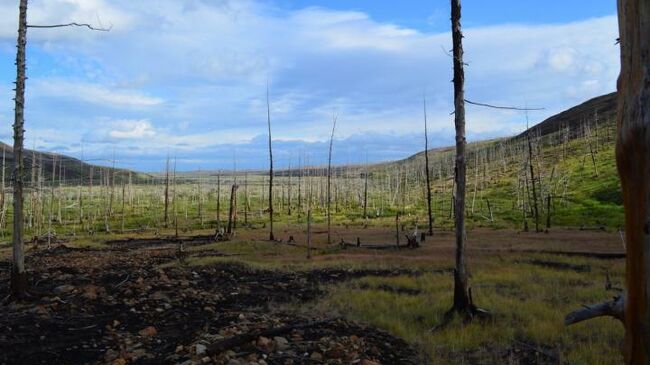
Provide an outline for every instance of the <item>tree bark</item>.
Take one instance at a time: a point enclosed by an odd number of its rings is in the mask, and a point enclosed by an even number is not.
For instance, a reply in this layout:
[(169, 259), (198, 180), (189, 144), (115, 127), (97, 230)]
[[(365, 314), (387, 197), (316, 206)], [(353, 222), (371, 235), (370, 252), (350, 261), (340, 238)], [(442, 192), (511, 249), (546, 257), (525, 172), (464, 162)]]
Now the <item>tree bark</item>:
[(623, 194), (625, 211), (626, 263), (626, 283), (627, 287), (625, 305), (625, 355), (627, 364), (650, 364), (650, 312), (647, 307), (650, 302), (650, 195), (650, 12), (650, 3), (645, 0), (618, 0), (618, 8), (621, 60), (621, 71), (618, 81), (618, 127), (616, 153), (617, 163)]
[(27, 275), (24, 262), (23, 223), (23, 194), (24, 162), (23, 158), (25, 89), (26, 73), (26, 47), (27, 25), (27, 0), (20, 0), (19, 11), (19, 26), (18, 30), (16, 64), (17, 70), (15, 97), (14, 144), (13, 199), (13, 232), (12, 236), (13, 252), (13, 263), (11, 275), (10, 291), (13, 298), (24, 298), (27, 293)]

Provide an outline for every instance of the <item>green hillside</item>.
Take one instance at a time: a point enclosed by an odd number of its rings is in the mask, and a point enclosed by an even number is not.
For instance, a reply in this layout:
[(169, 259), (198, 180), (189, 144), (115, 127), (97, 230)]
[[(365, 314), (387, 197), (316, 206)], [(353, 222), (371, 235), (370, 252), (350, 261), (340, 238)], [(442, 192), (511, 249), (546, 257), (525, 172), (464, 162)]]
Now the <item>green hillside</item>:
[[(545, 228), (549, 212), (551, 226), (557, 225), (579, 227), (586, 229), (616, 229), (622, 225), (623, 217), (622, 200), (614, 158), (615, 138), (615, 94), (609, 94), (589, 101), (550, 118), (516, 137), (470, 143), (468, 147), (467, 196), (467, 212), (470, 225), (475, 226), (535, 228), (535, 201), (537, 205), (540, 228)], [(454, 148), (448, 147), (429, 151), (434, 208), (437, 225), (446, 226), (451, 225), (454, 154)], [(375, 166), (372, 171), (379, 176), (385, 176), (401, 172), (417, 174), (417, 180), (408, 186), (412, 189), (424, 186), (424, 152), (401, 161)], [(418, 202), (404, 203), (404, 212), (423, 217), (425, 200), (420, 198)], [(530, 176), (529, 153), (532, 157), (534, 180)], [(532, 155), (528, 147), (528, 134), (530, 138)]]

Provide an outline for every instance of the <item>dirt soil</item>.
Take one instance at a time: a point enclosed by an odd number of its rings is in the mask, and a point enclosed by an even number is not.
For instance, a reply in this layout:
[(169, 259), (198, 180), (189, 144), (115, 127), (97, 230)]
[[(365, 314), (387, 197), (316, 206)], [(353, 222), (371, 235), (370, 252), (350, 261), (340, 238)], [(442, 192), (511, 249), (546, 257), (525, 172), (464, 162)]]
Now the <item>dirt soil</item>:
[[(51, 249), (32, 250), (27, 258), (32, 299), (28, 302), (1, 304), (0, 313), (0, 364), (75, 364), (102, 363), (118, 365), (127, 364), (322, 364), (422, 364), (417, 352), (402, 340), (380, 330), (337, 318), (308, 318), (285, 311), (283, 304), (298, 304), (318, 298), (323, 292), (321, 285), (369, 275), (389, 275), (418, 274), (397, 270), (348, 271), (337, 269), (325, 269), (306, 272), (288, 272), (254, 270), (239, 264), (225, 263), (193, 268), (181, 265), (160, 268), (160, 264), (177, 261), (177, 243), (158, 239), (149, 241), (111, 242), (107, 249), (72, 248), (61, 245)], [(10, 261), (0, 261), (0, 299), (8, 295)], [(215, 351), (210, 345), (251, 334), (254, 339)], [(199, 256), (203, 254), (199, 247), (190, 254)], [(264, 337), (265, 330), (275, 336)], [(218, 255), (212, 248), (210, 255)]]

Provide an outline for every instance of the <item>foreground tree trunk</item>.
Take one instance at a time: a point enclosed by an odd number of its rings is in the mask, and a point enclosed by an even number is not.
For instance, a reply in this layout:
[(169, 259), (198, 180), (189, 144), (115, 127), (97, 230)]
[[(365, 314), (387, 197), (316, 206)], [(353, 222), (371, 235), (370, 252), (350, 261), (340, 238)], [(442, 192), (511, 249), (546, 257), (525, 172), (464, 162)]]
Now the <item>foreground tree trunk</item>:
[(26, 74), (26, 45), (27, 23), (27, 0), (21, 0), (19, 7), (19, 27), (18, 31), (16, 63), (17, 71), (15, 94), (15, 119), (13, 127), (14, 131), (14, 160), (13, 183), (13, 231), (12, 235), (13, 253), (13, 262), (10, 289), (13, 298), (25, 298), (27, 291), (27, 275), (24, 262), (23, 229), (23, 186), (24, 164), (23, 158), (25, 86)]
[(456, 187), (456, 195), (454, 211), (455, 215), (456, 255), (456, 266), (454, 276), (454, 299), (453, 310), (460, 313), (469, 311), (471, 304), (469, 292), (468, 277), (466, 266), (466, 238), (464, 212), (465, 214), (466, 172), (465, 149), (466, 145), (465, 130), (464, 74), (461, 22), (461, 5), (460, 0), (451, 0), (452, 38), (453, 36), (454, 94), (455, 116), (456, 148), (455, 181)]
[(618, 0), (618, 11), (620, 38), (621, 70), (618, 81), (618, 124), (616, 152), (617, 165), (622, 188), (625, 211), (626, 275), (626, 292), (612, 301), (589, 306), (571, 313), (565, 319), (565, 324), (569, 325), (601, 316), (610, 316), (621, 320), (625, 327), (624, 355), (626, 364), (643, 365), (650, 364), (650, 312), (647, 307), (650, 302), (650, 153), (650, 4), (647, 0)]
[(618, 170), (620, 175), (625, 207), (626, 265), (626, 279), (627, 291), (625, 302), (624, 322), (626, 330), (625, 341), (625, 356), (628, 364), (650, 364), (650, 312), (647, 307), (650, 302), (650, 120), (650, 3), (646, 0), (618, 0), (621, 59), (621, 71), (618, 81), (618, 129), (616, 153)]

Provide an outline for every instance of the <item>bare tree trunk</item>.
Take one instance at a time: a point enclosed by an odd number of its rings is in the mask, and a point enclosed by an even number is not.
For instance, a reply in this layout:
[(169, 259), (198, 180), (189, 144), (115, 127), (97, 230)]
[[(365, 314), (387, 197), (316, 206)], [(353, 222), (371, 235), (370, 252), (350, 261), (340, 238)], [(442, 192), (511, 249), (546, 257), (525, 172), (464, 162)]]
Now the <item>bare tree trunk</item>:
[(221, 207), (221, 176), (220, 172), (217, 172), (217, 184), (216, 211), (216, 215), (217, 231), (221, 229), (220, 211)]
[(273, 162), (272, 145), (271, 124), (270, 109), (269, 92), (269, 88), (267, 83), (267, 113), (268, 129), (269, 137), (268, 135), (269, 157), (270, 161), (269, 176), (269, 198), (268, 196), (269, 205), (270, 231), (269, 238), (270, 242), (275, 240), (273, 229)]
[(170, 172), (170, 160), (168, 155), (166, 161), (165, 175), (165, 179), (164, 202), (164, 227), (167, 228), (168, 226), (168, 220), (169, 214), (168, 216), (169, 200), (169, 194)]
[(650, 145), (650, 49), (650, 2), (643, 0), (618, 0), (621, 59), (621, 73), (618, 80), (618, 128), (616, 153), (618, 170), (620, 175), (625, 207), (626, 271), (627, 293), (624, 320), (626, 329), (625, 344), (626, 360), (628, 364), (650, 364), (650, 311), (648, 307), (650, 300), (650, 264), (649, 258), (650, 236), (650, 158), (648, 152)]
[(174, 225), (175, 231), (175, 236), (178, 237), (178, 222), (177, 201), (177, 196), (176, 191), (177, 187), (176, 182), (176, 165), (177, 161), (175, 156), (174, 160), (173, 171), (173, 195), (172, 199), (173, 203)]
[(121, 179), (122, 187), (122, 192), (121, 213), (121, 233), (124, 233), (125, 227), (125, 215), (126, 187), (126, 183), (123, 175)]
[(291, 177), (292, 179), (291, 161), (289, 162), (288, 171), (288, 180), (287, 205), (288, 208), (287, 211), (288, 216), (291, 216), (292, 212), (291, 199), (292, 192)]
[(529, 129), (526, 134), (527, 135), (528, 153), (528, 158), (529, 168), (531, 176), (532, 198), (534, 213), (536, 232), (540, 232), (539, 223), (539, 214), (537, 194), (535, 177), (532, 158), (533, 159), (532, 147), (531, 136), (529, 135), (533, 132)]
[(395, 218), (395, 225), (396, 243), (396, 247), (398, 250), (400, 246), (400, 242), (399, 223), (400, 221), (399, 212), (397, 212)]
[(621, 71), (618, 80), (617, 108), (618, 120), (616, 152), (617, 167), (621, 181), (625, 211), (626, 283), (626, 292), (611, 301), (585, 307), (566, 316), (564, 324), (569, 325), (601, 316), (610, 316), (621, 320), (625, 327), (624, 355), (626, 364), (635, 365), (650, 365), (650, 311), (648, 307), (650, 300), (650, 260), (648, 260), (650, 243), (650, 160), (648, 153), (650, 142), (650, 68), (650, 4), (645, 0), (618, 0), (618, 12), (620, 39)]
[(331, 244), (331, 166), (332, 158), (333, 140), (336, 126), (337, 118), (336, 114), (333, 118), (333, 124), (331, 136), (329, 146), (328, 158), (327, 179), (327, 244)]
[(461, 0), (451, 0), (451, 11), (453, 46), (454, 84), (455, 123), (456, 139), (456, 154), (455, 177), (456, 193), (454, 214), (455, 212), (456, 255), (455, 282), (453, 310), (462, 313), (468, 312), (472, 306), (469, 293), (468, 276), (466, 265), (466, 252), (465, 211), (466, 168), (465, 153), (466, 142), (465, 135), (464, 73), (463, 54), (461, 23)]
[(17, 71), (15, 95), (14, 147), (13, 198), (13, 232), (12, 236), (13, 250), (13, 262), (11, 276), (11, 295), (16, 298), (24, 298), (27, 293), (27, 274), (25, 269), (23, 239), (23, 181), (24, 169), (23, 158), (25, 86), (26, 74), (26, 45), (27, 23), (27, 0), (21, 0), (19, 8), (19, 27), (18, 31), (16, 63)]
[(312, 242), (312, 238), (311, 225), (312, 215), (311, 208), (309, 208), (307, 214), (307, 242), (308, 250), (307, 259), (311, 259)]
[(424, 126), (425, 148), (425, 163), (426, 185), (427, 190), (426, 195), (427, 200), (428, 222), (428, 234), (429, 236), (433, 235), (433, 220), (432, 207), (431, 194), (430, 171), (429, 163), (428, 144), (428, 134), (427, 117), (426, 100), (426, 96), (423, 103), (424, 105)]
[(233, 184), (231, 190), (230, 204), (229, 211), (229, 216), (227, 229), (227, 233), (231, 236), (234, 232), (234, 227), (236, 216), (236, 197), (238, 186), (235, 184)]
[(366, 226), (368, 223), (368, 216), (367, 212), (368, 204), (368, 174), (369, 176), (367, 165), (367, 161), (366, 163), (364, 177), (364, 192), (363, 213)]

